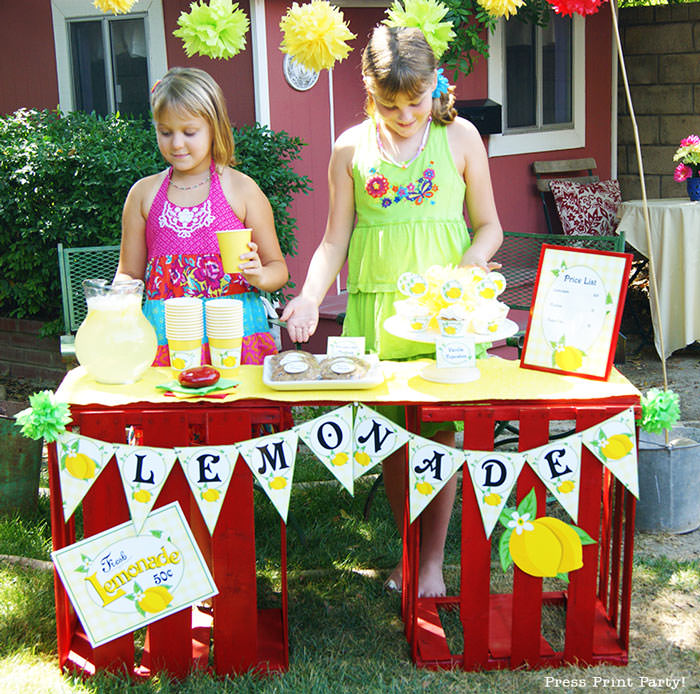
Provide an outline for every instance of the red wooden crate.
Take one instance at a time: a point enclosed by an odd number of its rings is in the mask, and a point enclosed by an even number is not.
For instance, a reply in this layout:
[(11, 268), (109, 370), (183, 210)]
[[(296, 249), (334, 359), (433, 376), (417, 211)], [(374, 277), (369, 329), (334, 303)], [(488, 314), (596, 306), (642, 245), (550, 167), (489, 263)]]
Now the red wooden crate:
[[(54, 576), (59, 664), (89, 674), (102, 669), (126, 672), (142, 678), (163, 670), (176, 677), (184, 677), (193, 669), (209, 669), (210, 641), (213, 646), (213, 671), (222, 676), (254, 670), (264, 672), (288, 669), (286, 530), (281, 522), (281, 607), (259, 610), (257, 602), (253, 492), (253, 478), (246, 464), (239, 458), (211, 541), (181, 467), (175, 464), (159, 496), (156, 507), (178, 501), (201, 547), (210, 547), (212, 573), (219, 591), (210, 610), (199, 608), (186, 609), (148, 625), (142, 663), (136, 664), (133, 634), (128, 634), (94, 649), (87, 640), (58, 575)], [(288, 407), (247, 401), (244, 406), (222, 404), (215, 407), (182, 402), (166, 406), (145, 403), (120, 407), (87, 406), (70, 408), (74, 425), (82, 435), (113, 443), (125, 443), (127, 427), (135, 427), (141, 445), (163, 447), (231, 444), (261, 435), (260, 426), (290, 427)], [(130, 520), (115, 459), (111, 459), (82, 502), (84, 538)], [(76, 541), (74, 520), (64, 522), (55, 443), (49, 447), (49, 468), (53, 549), (58, 550)]]
[[(405, 529), (402, 614), (414, 664), (431, 669), (460, 667), (466, 670), (556, 667), (563, 665), (627, 664), (628, 654), (635, 499), (584, 446), (582, 452), (578, 525), (597, 542), (583, 547), (583, 568), (570, 573), (567, 590), (543, 591), (542, 579), (528, 575), (514, 566), (512, 593), (491, 592), (491, 571), (502, 571), (492, 567), (492, 543), (486, 537), (472, 486), (467, 479), (462, 486), (461, 550), (459, 594), (442, 598), (418, 598), (418, 580), (420, 517)], [(639, 407), (638, 399), (555, 403), (483, 403), (471, 406), (425, 406), (412, 408), (407, 419), (410, 430), (418, 431), (420, 421), (464, 421), (464, 449), (493, 451), (495, 426), (498, 421), (519, 422), (519, 450), (527, 450), (548, 443), (550, 420), (573, 420), (577, 431), (589, 428), (631, 406)], [(561, 605), (566, 611), (562, 648), (555, 649), (542, 633), (542, 605)], [(516, 488), (517, 504), (534, 486), (537, 498), (538, 516), (545, 515), (546, 488), (528, 465), (523, 466)], [(464, 642), (463, 653), (452, 653), (440, 616), (447, 610), (457, 610)]]

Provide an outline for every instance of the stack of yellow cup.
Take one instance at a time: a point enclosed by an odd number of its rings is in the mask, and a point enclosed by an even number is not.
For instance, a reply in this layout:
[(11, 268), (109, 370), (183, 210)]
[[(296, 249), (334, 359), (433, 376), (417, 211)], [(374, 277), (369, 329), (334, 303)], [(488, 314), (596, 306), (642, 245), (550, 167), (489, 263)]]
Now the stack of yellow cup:
[(175, 297), (164, 301), (166, 336), (168, 343), (171, 367), (177, 371), (201, 365), (201, 350), (203, 335), (203, 319), (202, 300), (194, 297)]
[(213, 366), (219, 370), (223, 376), (230, 377), (235, 375), (240, 365), (243, 333), (243, 303), (239, 300), (228, 298), (218, 298), (205, 301), (206, 330), (209, 343), (211, 362)]

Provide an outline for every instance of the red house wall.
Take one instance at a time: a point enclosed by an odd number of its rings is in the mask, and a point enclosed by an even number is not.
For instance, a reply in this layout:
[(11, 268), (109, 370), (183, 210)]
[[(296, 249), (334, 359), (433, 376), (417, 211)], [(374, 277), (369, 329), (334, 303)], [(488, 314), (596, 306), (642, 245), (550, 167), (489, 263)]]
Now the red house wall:
[(0, 1), (0, 114), (10, 113), (20, 108), (55, 108), (58, 104), (58, 92), (53, 30), (48, 0), (24, 0), (20, 2)]

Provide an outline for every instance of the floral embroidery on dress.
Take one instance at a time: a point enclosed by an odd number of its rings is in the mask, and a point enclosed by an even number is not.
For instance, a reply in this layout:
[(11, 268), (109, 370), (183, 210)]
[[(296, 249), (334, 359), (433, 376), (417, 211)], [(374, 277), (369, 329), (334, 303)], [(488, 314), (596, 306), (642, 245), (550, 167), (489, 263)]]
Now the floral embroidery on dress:
[(208, 227), (214, 222), (215, 218), (211, 210), (211, 203), (208, 198), (203, 204), (193, 207), (179, 207), (172, 204), (166, 200), (158, 220), (159, 225), (163, 228), (168, 228), (175, 232), (178, 238), (188, 238), (197, 230), (204, 227)]
[[(418, 180), (405, 185), (392, 185), (384, 175), (378, 173), (374, 167), (369, 169), (370, 176), (365, 185), (365, 189), (371, 197), (377, 199), (381, 198), (381, 207), (386, 208), (393, 204), (403, 201), (419, 205), (428, 199), (432, 205), (436, 202), (431, 199), (438, 190), (438, 186), (434, 182), (436, 173), (433, 168), (426, 168)], [(386, 194), (391, 191), (388, 197)]]

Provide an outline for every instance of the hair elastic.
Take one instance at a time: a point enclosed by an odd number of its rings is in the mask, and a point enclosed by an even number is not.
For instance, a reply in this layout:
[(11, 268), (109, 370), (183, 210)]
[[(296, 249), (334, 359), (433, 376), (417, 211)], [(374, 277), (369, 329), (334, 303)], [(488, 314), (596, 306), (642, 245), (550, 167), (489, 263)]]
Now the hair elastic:
[(163, 80), (159, 79), (153, 84), (153, 85), (150, 91), (151, 94), (153, 94), (157, 87), (161, 82)]

